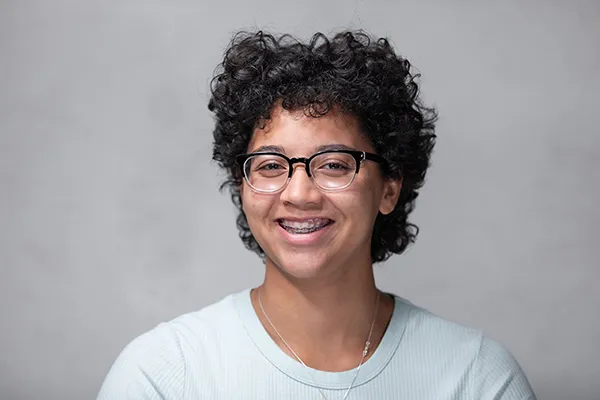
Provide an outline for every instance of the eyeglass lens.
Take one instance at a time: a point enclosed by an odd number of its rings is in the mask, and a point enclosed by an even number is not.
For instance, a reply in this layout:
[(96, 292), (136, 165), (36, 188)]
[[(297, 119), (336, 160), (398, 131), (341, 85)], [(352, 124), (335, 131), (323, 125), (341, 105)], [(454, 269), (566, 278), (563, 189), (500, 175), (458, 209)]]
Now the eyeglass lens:
[[(356, 160), (352, 155), (344, 153), (323, 153), (313, 158), (310, 163), (309, 167), (314, 183), (324, 189), (337, 189), (342, 188), (350, 184), (354, 178), (356, 167)], [(285, 158), (275, 155), (259, 155), (252, 156), (246, 160), (244, 167), (244, 173), (249, 184), (256, 189), (262, 191), (276, 191), (282, 188), (286, 184), (289, 174), (289, 163)]]

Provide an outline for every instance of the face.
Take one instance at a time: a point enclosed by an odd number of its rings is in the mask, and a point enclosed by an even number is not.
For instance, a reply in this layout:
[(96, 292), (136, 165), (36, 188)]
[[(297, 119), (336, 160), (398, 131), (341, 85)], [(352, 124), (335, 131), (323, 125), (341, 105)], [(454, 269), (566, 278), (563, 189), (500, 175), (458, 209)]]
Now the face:
[[(370, 251), (373, 226), (378, 212), (386, 214), (392, 211), (397, 201), (400, 189), (400, 181), (383, 179), (377, 164), (371, 161), (363, 161), (359, 171), (351, 185), (341, 191), (327, 192), (319, 189), (305, 172), (302, 164), (294, 164), (294, 172), (290, 181), (284, 189), (276, 193), (256, 193), (244, 182), (241, 187), (242, 204), (251, 230), (255, 238), (265, 252), (267, 264), (297, 278), (307, 278), (332, 274), (359, 264), (371, 265)], [(275, 146), (283, 154), (289, 157), (309, 157), (325, 146), (340, 146), (373, 153), (374, 149), (367, 138), (361, 134), (356, 118), (334, 109), (320, 119), (307, 116), (301, 111), (287, 111), (278, 106), (273, 112), (271, 118), (263, 129), (255, 129), (248, 147), (248, 153), (260, 151), (268, 146), (268, 152)]]

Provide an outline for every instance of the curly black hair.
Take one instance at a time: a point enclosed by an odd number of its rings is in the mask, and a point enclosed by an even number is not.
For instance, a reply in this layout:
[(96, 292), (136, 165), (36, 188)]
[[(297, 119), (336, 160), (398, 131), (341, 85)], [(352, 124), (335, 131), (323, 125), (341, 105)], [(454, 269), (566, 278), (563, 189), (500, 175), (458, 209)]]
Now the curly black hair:
[(285, 110), (302, 110), (310, 116), (319, 117), (336, 107), (356, 117), (363, 132), (370, 140), (377, 153), (388, 159), (388, 165), (382, 171), (384, 178), (402, 179), (402, 188), (396, 208), (388, 215), (378, 214), (372, 236), (371, 253), (372, 263), (384, 261), (394, 254), (401, 254), (416, 238), (419, 228), (408, 220), (408, 215), (413, 211), (418, 192), (424, 183), (436, 137), (434, 131), (437, 114), (435, 109), (423, 105), (419, 97), (419, 87), (415, 80), (420, 75), (412, 72), (409, 61), (396, 54), (386, 38), (376, 40), (362, 31), (347, 31), (336, 34), (330, 38), (318, 32), (306, 44), (289, 35), (276, 36), (259, 31), (254, 33), (240, 32), (234, 36), (211, 82), (211, 97), (208, 107), (215, 117), (213, 160), (227, 171), (228, 177), (220, 189), (229, 188), (233, 202), (239, 211), (237, 222), (241, 238), (247, 248), (264, 257), (264, 252), (251, 233), (242, 205), (239, 186), (244, 178), (235, 157), (246, 152), (253, 130), (267, 121), (275, 105), (280, 104)]

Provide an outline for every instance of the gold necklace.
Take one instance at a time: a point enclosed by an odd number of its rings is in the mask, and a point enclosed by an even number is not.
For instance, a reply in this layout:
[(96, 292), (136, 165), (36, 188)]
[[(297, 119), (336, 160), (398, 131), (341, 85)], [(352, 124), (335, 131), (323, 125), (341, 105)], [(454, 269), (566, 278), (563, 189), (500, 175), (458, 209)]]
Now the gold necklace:
[[(364, 359), (368, 353), (371, 342), (370, 342), (379, 306), (380, 292), (378, 290), (375, 309), (368, 337), (366, 341), (359, 365), (352, 381), (345, 393), (342, 400), (346, 399), (356, 380), (361, 367), (363, 365)], [(261, 299), (261, 291), (259, 288), (258, 293), (258, 299), (261, 310), (270, 325), (277, 334), (281, 340), (289, 350), (307, 370), (321, 395), (326, 400), (328, 400), (323, 392), (316, 382), (309, 368), (290, 346), (288, 344), (280, 333), (271, 321), (264, 309)]]

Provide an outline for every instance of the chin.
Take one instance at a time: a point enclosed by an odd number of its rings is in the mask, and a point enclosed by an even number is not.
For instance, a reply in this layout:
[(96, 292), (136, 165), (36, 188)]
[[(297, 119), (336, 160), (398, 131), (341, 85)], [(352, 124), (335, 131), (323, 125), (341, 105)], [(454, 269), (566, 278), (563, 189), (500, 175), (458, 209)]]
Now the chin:
[(267, 259), (273, 266), (277, 268), (285, 274), (300, 279), (306, 279), (316, 277), (323, 273), (326, 266), (332, 266), (331, 260), (326, 257), (320, 257), (314, 253), (298, 254), (292, 254), (284, 253), (275, 258), (268, 257)]

